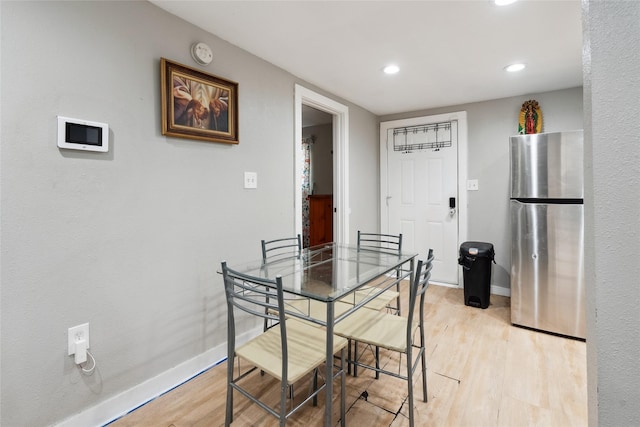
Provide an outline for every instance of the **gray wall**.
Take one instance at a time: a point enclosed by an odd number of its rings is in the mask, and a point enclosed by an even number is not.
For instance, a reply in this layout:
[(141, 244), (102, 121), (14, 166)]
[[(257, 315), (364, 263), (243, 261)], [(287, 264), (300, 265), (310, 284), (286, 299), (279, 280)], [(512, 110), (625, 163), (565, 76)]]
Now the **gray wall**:
[(587, 231), (585, 258), (588, 302), (587, 319), (587, 352), (589, 419), (589, 426), (640, 426), (640, 283), (640, 264), (636, 256), (640, 242), (640, 124), (640, 3), (633, 1), (625, 2), (584, 1), (583, 5), (586, 167), (585, 222)]
[(496, 252), (496, 264), (493, 268), (492, 277), (492, 285), (510, 288), (510, 264), (509, 189), (509, 154), (508, 141), (510, 136), (517, 134), (519, 113), (521, 106), (526, 100), (535, 99), (540, 103), (543, 119), (543, 132), (583, 129), (582, 88), (569, 89), (462, 105), (386, 116), (382, 117), (381, 121), (394, 120), (438, 114), (457, 111), (466, 111), (468, 120), (468, 178), (479, 180), (479, 191), (468, 191), (468, 241), (487, 241), (493, 244)]
[[(5, 2), (0, 2), (2, 39), (1, 90), (1, 295), (1, 426), (39, 426), (51, 424), (104, 401), (226, 342), (226, 315), (221, 281), (216, 271), (221, 260), (258, 258), (260, 238), (293, 234), (294, 83), (316, 89), (285, 72), (145, 2)], [(240, 145), (235, 146), (164, 137), (160, 134), (160, 56), (239, 82)], [(351, 229), (376, 227), (377, 183), (377, 121), (374, 115), (331, 94), (322, 93), (350, 107)], [(111, 150), (106, 154), (59, 150), (56, 145), (56, 114), (110, 123)], [(91, 348), (99, 366), (93, 376), (83, 376), (66, 354), (67, 328), (89, 321)], [(214, 63), (200, 68), (190, 58), (189, 47), (194, 41), (204, 41), (214, 49)], [(243, 190), (243, 171), (258, 172), (258, 190)]]
[[(0, 2), (1, 41), (0, 252), (0, 370), (1, 388), (0, 425), (46, 425), (61, 420), (158, 375), (224, 342), (225, 317), (216, 268), (222, 258), (258, 256), (257, 241), (267, 229), (275, 235), (293, 233), (293, 83), (306, 83), (144, 2), (4, 2)], [(640, 296), (638, 263), (633, 256), (640, 242), (638, 185), (640, 177), (639, 73), (640, 5), (636, 2), (585, 2), (585, 45), (592, 58), (585, 61), (585, 125), (588, 179), (593, 183), (587, 190), (588, 365), (590, 425), (639, 425)], [(547, 131), (582, 127), (579, 88), (389, 117), (384, 120), (465, 109), (469, 118), (469, 178), (480, 180), (480, 191), (469, 195), (469, 239), (493, 241), (498, 251), (498, 285), (507, 286), (508, 256), (506, 226), (506, 139), (515, 132), (518, 107), (530, 97), (540, 101)], [(204, 70), (240, 83), (240, 146), (230, 146), (160, 136), (159, 61), (160, 56), (194, 66), (187, 51), (193, 41), (205, 41), (214, 48), (215, 62)], [(378, 119), (365, 110), (325, 93), (350, 107), (350, 229), (375, 229), (378, 224)], [(105, 155), (60, 151), (55, 144), (57, 114), (109, 122), (113, 149)], [(99, 367), (92, 377), (81, 376), (66, 353), (66, 328), (88, 321), (91, 325), (91, 348)], [(242, 190), (242, 171), (258, 171), (258, 190)], [(489, 215), (492, 201), (504, 204)]]

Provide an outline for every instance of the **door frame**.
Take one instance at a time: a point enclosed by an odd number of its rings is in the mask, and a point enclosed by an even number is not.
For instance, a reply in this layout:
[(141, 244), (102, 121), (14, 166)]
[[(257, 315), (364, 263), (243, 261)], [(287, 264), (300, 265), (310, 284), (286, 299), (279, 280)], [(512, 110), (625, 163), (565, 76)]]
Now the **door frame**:
[[(466, 241), (468, 232), (468, 197), (466, 185), (468, 177), (467, 162), (468, 143), (467, 116), (466, 110), (449, 113), (388, 121), (380, 122), (380, 230), (384, 230), (382, 225), (388, 223), (388, 210), (386, 202), (388, 184), (387, 155), (387, 130), (393, 128), (457, 120), (458, 128), (457, 160), (458, 232), (458, 239), (457, 246)], [(458, 270), (458, 287), (463, 286), (463, 276), (462, 269)]]
[(350, 213), (349, 198), (349, 141), (348, 137), (349, 121), (349, 112), (348, 107), (298, 84), (295, 84), (294, 93), (295, 97), (294, 106), (295, 113), (294, 150), (295, 176), (294, 203), (295, 233), (302, 233), (302, 177), (304, 156), (301, 145), (302, 137), (302, 105), (306, 105), (333, 115), (333, 201), (334, 205), (333, 226), (333, 241), (341, 243), (349, 243), (349, 217)]

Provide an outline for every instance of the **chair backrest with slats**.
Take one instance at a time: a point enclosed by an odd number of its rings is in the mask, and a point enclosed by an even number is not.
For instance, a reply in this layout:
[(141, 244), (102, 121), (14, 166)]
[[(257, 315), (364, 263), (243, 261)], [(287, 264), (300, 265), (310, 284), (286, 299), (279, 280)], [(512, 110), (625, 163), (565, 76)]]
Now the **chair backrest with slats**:
[(389, 234), (371, 233), (363, 232), (359, 230), (358, 232), (357, 245), (358, 251), (363, 249), (379, 251), (397, 254), (401, 253), (402, 249), (402, 234), (394, 235)]
[(282, 238), (271, 240), (262, 240), (261, 243), (263, 263), (266, 263), (267, 261), (284, 258), (293, 257), (300, 257), (302, 250), (302, 241), (299, 233), (296, 237)]
[(407, 337), (407, 343), (411, 343), (412, 335), (412, 324), (414, 319), (414, 315), (417, 304), (419, 304), (419, 316), (418, 321), (421, 329), (423, 328), (424, 310), (424, 299), (426, 290), (429, 285), (429, 280), (431, 276), (431, 271), (433, 267), (433, 261), (434, 257), (432, 248), (430, 249), (426, 261), (419, 260), (418, 263), (410, 292), (408, 320)]
[(250, 276), (233, 270), (227, 267), (226, 262), (222, 262), (222, 270), (227, 303), (228, 331), (227, 338), (229, 363), (233, 363), (232, 359), (235, 353), (236, 321), (236, 309), (265, 320), (279, 322), (283, 363), (282, 370), (282, 378), (287, 379), (287, 340), (284, 304), (281, 276), (277, 276), (275, 280), (271, 280)]

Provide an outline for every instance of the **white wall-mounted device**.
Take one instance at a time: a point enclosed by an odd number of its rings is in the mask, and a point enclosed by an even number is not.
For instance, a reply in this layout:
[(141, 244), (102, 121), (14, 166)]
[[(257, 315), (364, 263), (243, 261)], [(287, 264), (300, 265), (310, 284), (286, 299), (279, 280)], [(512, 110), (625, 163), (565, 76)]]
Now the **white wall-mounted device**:
[(213, 58), (212, 49), (206, 44), (202, 42), (196, 42), (191, 47), (191, 53), (192, 57), (195, 61), (197, 63), (201, 65), (207, 65), (211, 63)]
[(59, 116), (58, 117), (58, 147), (68, 149), (104, 152), (108, 152), (109, 146), (109, 137), (108, 124)]

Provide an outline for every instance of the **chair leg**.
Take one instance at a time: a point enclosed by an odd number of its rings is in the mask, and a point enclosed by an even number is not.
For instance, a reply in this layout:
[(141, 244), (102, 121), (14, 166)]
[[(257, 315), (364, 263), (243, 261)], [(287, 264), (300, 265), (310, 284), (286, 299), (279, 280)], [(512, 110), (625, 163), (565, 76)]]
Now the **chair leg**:
[(414, 427), (414, 402), (413, 395), (412, 366), (411, 353), (407, 351), (407, 374), (408, 390), (409, 412), (409, 427)]
[[(313, 384), (313, 392), (315, 392), (317, 390), (318, 380), (318, 368), (314, 369)], [(313, 406), (317, 406), (317, 394), (315, 394), (313, 398)], [(293, 401), (293, 396), (292, 399)]]
[(427, 385), (426, 370), (426, 359), (425, 350), (423, 346), (422, 351), (422, 372), (423, 394), (423, 401), (426, 402), (428, 401)]
[[(424, 403), (428, 401), (427, 383), (426, 372), (426, 354), (424, 334), (424, 327), (421, 322), (419, 327), (420, 337), (420, 345), (422, 369), (423, 394)], [(421, 315), (422, 317), (422, 312)]]
[(376, 369), (375, 375), (375, 379), (379, 379), (380, 373), (378, 370), (380, 367), (380, 365), (379, 360), (380, 362), (379, 348), (380, 347), (376, 346), (375, 353), (375, 364), (377, 371)]
[[(263, 327), (263, 332), (266, 332), (269, 328), (269, 321), (265, 316)], [(260, 375), (263, 376), (264, 376), (265, 372), (262, 370), (260, 370)], [(267, 305), (269, 301), (269, 297), (267, 295), (266, 300)], [(269, 309), (265, 308), (265, 314), (268, 314), (268, 310)]]
[[(269, 327), (269, 322), (268, 318), (265, 317), (264, 319), (263, 332), (266, 332)], [(265, 301), (265, 302), (268, 306), (269, 302), (269, 296), (266, 296)], [(265, 315), (268, 314), (269, 309), (265, 307)]]
[(227, 373), (228, 377), (227, 382), (226, 410), (225, 419), (225, 426), (229, 427), (233, 420), (233, 389), (231, 384), (233, 377), (233, 360), (230, 364), (227, 360)]
[(353, 376), (356, 377), (358, 376), (357, 371), (357, 364), (356, 364), (358, 361), (358, 342), (354, 340), (354, 356), (352, 360), (356, 363), (353, 364)]
[(352, 361), (351, 354), (352, 354), (351, 350), (351, 346), (352, 342), (351, 339), (348, 339), (348, 343), (347, 346), (348, 350), (347, 359), (347, 371), (350, 376), (351, 374), (351, 359)]
[(344, 370), (345, 354), (344, 347), (341, 350), (341, 367), (340, 365), (341, 373), (341, 400), (340, 404), (341, 410), (340, 408), (341, 418), (341, 427), (346, 427), (346, 384), (345, 386), (346, 380), (345, 372)]
[[(398, 293), (397, 302), (397, 315), (400, 316), (401, 314), (400, 294), (400, 282), (398, 282), (396, 285), (396, 289)], [(400, 271), (397, 271), (397, 278), (399, 281), (400, 276)]]
[(283, 380), (280, 387), (280, 409), (279, 424), (281, 427), (285, 427), (286, 423), (287, 405), (287, 392), (291, 388)]

